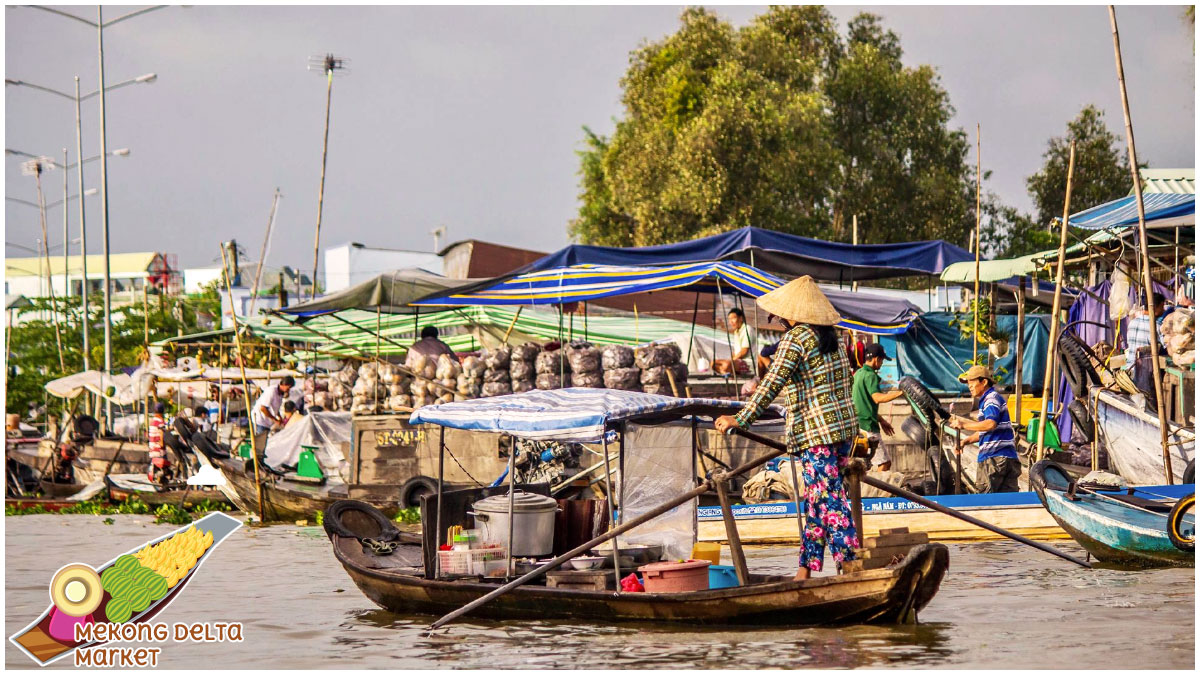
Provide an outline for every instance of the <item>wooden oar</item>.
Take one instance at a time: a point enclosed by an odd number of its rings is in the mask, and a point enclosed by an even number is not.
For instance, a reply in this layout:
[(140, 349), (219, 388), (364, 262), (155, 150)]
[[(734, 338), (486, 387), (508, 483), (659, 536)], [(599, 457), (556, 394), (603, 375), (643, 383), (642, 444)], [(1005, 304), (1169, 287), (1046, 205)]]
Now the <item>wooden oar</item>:
[[(1045, 544), (1031, 540), (927, 499), (909, 491), (863, 474), (861, 480), (868, 485), (942, 513), (956, 518), (1067, 560), (1086, 568), (1092, 568), (1091, 564), (1071, 556)], [(733, 432), (772, 448), (783, 451), (785, 444), (752, 432), (735, 428)]]
[(594, 548), (598, 545), (630, 530), (712, 489), (718, 482), (722, 483), (732, 477), (756, 468), (782, 454), (781, 449), (739, 466), (728, 472), (716, 474), (694, 489), (675, 498), (636, 518), (561, 555), (518, 578), (452, 612), (438, 619), (430, 627), (431, 631), (499, 597), (573, 558)]

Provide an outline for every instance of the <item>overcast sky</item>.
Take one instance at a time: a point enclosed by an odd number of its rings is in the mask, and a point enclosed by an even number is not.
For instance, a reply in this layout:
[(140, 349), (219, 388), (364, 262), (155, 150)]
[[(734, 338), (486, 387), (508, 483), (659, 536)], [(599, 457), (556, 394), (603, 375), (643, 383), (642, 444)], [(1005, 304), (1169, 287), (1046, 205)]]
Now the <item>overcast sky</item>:
[[(566, 224), (577, 212), (577, 157), (584, 125), (607, 135), (621, 112), (619, 83), (632, 49), (676, 30), (680, 7), (191, 7), (154, 11), (104, 31), (108, 85), (154, 71), (156, 83), (126, 87), (108, 94), (108, 148), (130, 147), (132, 154), (109, 160), (111, 245), (113, 252), (157, 250), (177, 254), (181, 266), (206, 266), (219, 259), (218, 241), (235, 237), (257, 258), (275, 186), (284, 193), (268, 263), (311, 267), (325, 94), (323, 77), (305, 70), (308, 56), (329, 51), (352, 60), (349, 74), (335, 80), (321, 244), (357, 241), (371, 246), (431, 250), (433, 227), (445, 225), (448, 241), (476, 238), (547, 251), (567, 244)], [(833, 6), (841, 27), (859, 10), (876, 11), (901, 38), (907, 63), (935, 66), (957, 112), (952, 124), (970, 130), (983, 124), (983, 168), (995, 171), (990, 186), (1005, 202), (1030, 210), (1023, 179), (1039, 168), (1044, 147), (1087, 102), (1101, 105), (1113, 132), (1124, 133), (1108, 17), (1104, 7), (891, 7)], [(1194, 33), (1179, 7), (1119, 7), (1122, 46), (1140, 159), (1160, 168), (1195, 166)], [(97, 88), (96, 32), (80, 23), (34, 9), (5, 7), (5, 76), (70, 92), (77, 73), (85, 93)], [(5, 87), (5, 147), (58, 157), (66, 146), (75, 162), (74, 111), (71, 102), (27, 88)], [(6, 256), (24, 256), (40, 235), (36, 210), (6, 201)], [(6, 195), (34, 200), (34, 181), (20, 172), (21, 160), (6, 155)], [(85, 157), (98, 154), (98, 102), (83, 103)], [(716, 12), (739, 27), (764, 10), (761, 6), (717, 6)], [(90, 197), (88, 207), (89, 252), (100, 252), (99, 198)], [(57, 207), (49, 213), (50, 244), (61, 244), (62, 216)], [(48, 203), (62, 198), (61, 173), (45, 175)], [(98, 162), (86, 172), (87, 186), (99, 186)], [(67, 11), (95, 19), (93, 7), (63, 7)], [(71, 209), (71, 238), (78, 237), (77, 212)], [(107, 8), (109, 19), (136, 8)]]

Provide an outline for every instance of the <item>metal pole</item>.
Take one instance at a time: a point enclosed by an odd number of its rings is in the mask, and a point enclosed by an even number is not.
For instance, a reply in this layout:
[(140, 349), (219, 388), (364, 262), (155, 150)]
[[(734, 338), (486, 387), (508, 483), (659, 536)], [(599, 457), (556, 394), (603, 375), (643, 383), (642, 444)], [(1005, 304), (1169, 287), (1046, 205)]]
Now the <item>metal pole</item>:
[(445, 426), (439, 426), (439, 447), (437, 493), (437, 502), (435, 520), (435, 534), (434, 538), (435, 560), (434, 578), (440, 578), (440, 555), (435, 552), (440, 551), (442, 527), (442, 521), (441, 517), (443, 508), (442, 503), (444, 479), (445, 433)]
[(63, 295), (64, 299), (70, 297), (69, 270), (69, 215), (68, 182), (69, 177), (67, 167), (69, 163), (68, 148), (63, 148), (63, 208), (63, 234), (64, 290)]
[(1173, 470), (1169, 451), (1168, 430), (1163, 387), (1163, 375), (1159, 357), (1159, 334), (1153, 310), (1153, 281), (1151, 276), (1144, 203), (1140, 177), (1138, 172), (1135, 142), (1123, 68), (1115, 9), (1110, 4), (1109, 11), (1113, 39), (1116, 67), (1120, 88), (1126, 131), (1129, 161), (1132, 175), (1138, 215), (1138, 233), (1141, 252), (1145, 301), (1149, 318), (1150, 347), (1153, 373), (1152, 383), (1155, 393), (1166, 482), (1173, 485)]
[[(731, 335), (728, 330), (728, 320), (726, 315), (726, 339), (729, 350), (730, 373), (734, 388), (734, 398), (740, 398), (740, 388), (737, 376), (734, 356), (733, 352)], [(725, 308), (720, 278), (718, 277), (716, 281), (718, 296), (721, 306), (723, 312)]]
[[(104, 371), (106, 376), (112, 373), (111, 271), (110, 260), (109, 212), (107, 172), (106, 121), (106, 102), (103, 39), (103, 25), (102, 6), (97, 6), (97, 17), (99, 77), (100, 143), (100, 179), (104, 282), (103, 296), (104, 316)], [(105, 424), (110, 428), (112, 417), (112, 400), (106, 397), (105, 402), (106, 407)]]
[[(81, 277), (81, 314), (82, 318), (81, 325), (83, 349), (83, 367), (85, 371), (90, 369), (90, 322), (88, 298), (90, 289), (87, 271), (87, 255), (83, 161), (78, 161), (77, 166), (77, 173), (80, 233)], [(76, 125), (77, 157), (82, 159), (81, 116), (80, 110), (79, 77), (75, 75), (75, 109)]]
[[(1022, 392), (1023, 384), (1022, 377), (1023, 355), (1023, 341), (1025, 329), (1025, 289), (1026, 279), (1022, 275), (1019, 279), (1017, 298), (1017, 334), (1015, 339), (1014, 392), (1016, 399), (1015, 407), (1016, 419), (1014, 425), (1019, 428), (1022, 417)], [(1019, 433), (1015, 436), (1019, 439)]]
[(979, 298), (981, 243), (980, 238), (981, 210), (981, 201), (980, 197), (981, 189), (981, 143), (980, 139), (981, 133), (981, 127), (977, 122), (977, 169), (976, 176), (977, 180), (976, 201), (976, 218), (974, 239), (975, 267), (973, 302), (974, 309), (973, 328), (973, 362), (978, 363), (978, 351), (979, 341), (978, 337), (979, 319)]
[(508, 496), (508, 533), (507, 562), (505, 574), (506, 579), (510, 577), (513, 569), (514, 543), (515, 478), (515, 459), (517, 452), (517, 445), (515, 441), (511, 444), (509, 451), (508, 481), (509, 485)]
[[(604, 463), (605, 471), (604, 477), (608, 504), (608, 515), (610, 523), (610, 532), (618, 527), (615, 508), (616, 504), (611, 484), (611, 471), (609, 458), (607, 434), (605, 434), (603, 440)], [(620, 588), (619, 539), (613, 539), (613, 554), (614, 578), (618, 592)]]
[(47, 227), (45, 213), (45, 203), (41, 180), (43, 168), (41, 160), (36, 160), (35, 177), (37, 188), (43, 247), (47, 272), (46, 278), (47, 282), (52, 311), (52, 321), (54, 325), (57, 350), (60, 370), (65, 371), (65, 363), (63, 353), (58, 309), (52, 281), (49, 252)]
[[(852, 244), (857, 247), (858, 244), (858, 233), (857, 214), (852, 215)], [(856, 280), (852, 282), (852, 291), (856, 292), (858, 289), (858, 283)]]
[(1064, 204), (1064, 215), (1061, 221), (1054, 296), (1052, 307), (1050, 334), (1039, 416), (1037, 421), (1038, 427), (1035, 460), (1039, 461), (1043, 458), (1045, 446), (1045, 429), (1047, 422), (1047, 408), (1053, 389), (1052, 383), (1055, 372), (1054, 364), (1057, 351), (1057, 334), (1060, 320), (1065, 251), (1068, 233), (1068, 226), (1075, 160), (1075, 141), (1070, 146), (1068, 173)]
[(325, 182), (327, 152), (330, 120), (331, 98), (333, 75), (333, 70), (327, 67), (326, 71), (327, 77), (327, 98), (322, 155), (322, 159), (318, 200), (318, 208), (314, 244), (314, 260), (312, 286), (310, 297), (315, 298), (316, 296), (318, 267), (319, 263), (319, 243), (323, 209), (323, 194)]

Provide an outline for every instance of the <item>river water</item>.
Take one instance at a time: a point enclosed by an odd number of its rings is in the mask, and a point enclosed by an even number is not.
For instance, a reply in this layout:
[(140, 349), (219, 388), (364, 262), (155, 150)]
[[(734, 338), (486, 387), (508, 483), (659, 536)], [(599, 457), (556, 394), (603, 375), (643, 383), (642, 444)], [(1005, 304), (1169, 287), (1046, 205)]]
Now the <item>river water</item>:
[[(1013, 542), (951, 545), (951, 566), (937, 596), (919, 616), (919, 625), (747, 630), (654, 624), (593, 625), (546, 621), (515, 623), (463, 620), (427, 638), (428, 617), (395, 615), (378, 609), (361, 594), (335, 560), (321, 528), (289, 525), (240, 529), (220, 545), (179, 598), (158, 617), (162, 622), (242, 622), (246, 639), (241, 643), (165, 643), (159, 667), (196, 669), (225, 668), (571, 668), (958, 668), (1183, 669), (1195, 666), (1195, 570), (1165, 569), (1147, 571), (1087, 570)], [(5, 517), (5, 564), (6, 636), (11, 636), (46, 609), (50, 576), (61, 566), (74, 561), (97, 565), (174, 527), (154, 524), (151, 516), (116, 516), (66, 515)], [(779, 546), (748, 549), (751, 570), (782, 573), (795, 570), (795, 550)], [(6, 640), (6, 667), (37, 667)], [(1084, 552), (1072, 541), (1055, 544), (1081, 558)], [(68, 657), (49, 667), (73, 667)]]

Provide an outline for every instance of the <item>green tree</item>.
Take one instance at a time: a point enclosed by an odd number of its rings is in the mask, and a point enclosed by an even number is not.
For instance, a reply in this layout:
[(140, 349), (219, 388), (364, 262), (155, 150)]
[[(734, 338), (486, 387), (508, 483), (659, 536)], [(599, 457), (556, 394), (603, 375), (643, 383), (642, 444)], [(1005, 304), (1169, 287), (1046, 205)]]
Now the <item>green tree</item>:
[(636, 50), (622, 83), (625, 114), (609, 139), (585, 130), (585, 148), (580, 152), (581, 208), (569, 231), (581, 242), (631, 246), (674, 242), (749, 225), (829, 239), (850, 240), (850, 216), (859, 213), (861, 241), (880, 242), (942, 237), (965, 245), (973, 219), (967, 217), (969, 169), (965, 161), (968, 146), (964, 133), (947, 127), (954, 112), (933, 68), (903, 66), (899, 37), (882, 27), (877, 16), (862, 13), (851, 21), (843, 40), (831, 15), (822, 7), (773, 7), (740, 30), (703, 9), (685, 9), (678, 32)]
[(1039, 171), (1027, 178), (1026, 185), (1036, 210), (1036, 222), (1047, 228), (1054, 218), (1061, 218), (1064, 206), (1071, 142), (1076, 141), (1076, 151), (1071, 205), (1071, 212), (1075, 213), (1127, 195), (1132, 186), (1127, 153), (1121, 150), (1121, 140), (1106, 127), (1102, 110), (1090, 104), (1084, 107), (1075, 119), (1068, 123), (1066, 136), (1051, 138), (1043, 157), (1043, 166)]

